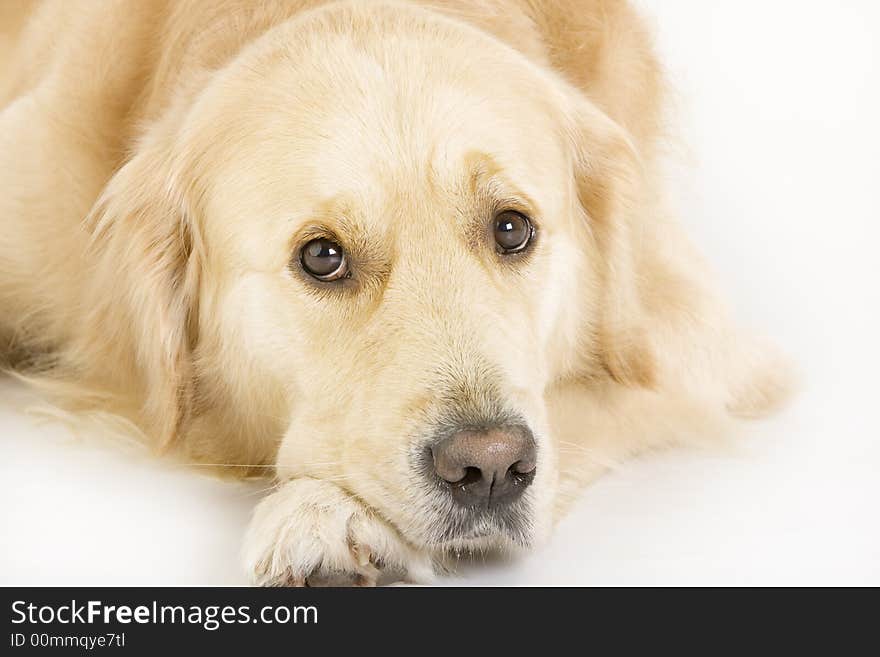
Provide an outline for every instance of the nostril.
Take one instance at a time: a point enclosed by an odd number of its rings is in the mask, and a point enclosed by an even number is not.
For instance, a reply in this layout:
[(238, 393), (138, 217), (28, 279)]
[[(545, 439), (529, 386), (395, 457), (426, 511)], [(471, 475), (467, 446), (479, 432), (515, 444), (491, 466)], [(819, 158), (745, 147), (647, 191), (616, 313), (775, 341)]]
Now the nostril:
[(529, 461), (521, 460), (516, 462), (508, 468), (508, 475), (521, 475), (533, 473), (536, 469), (536, 465), (533, 460)]
[(483, 473), (478, 467), (467, 467), (465, 470), (465, 474), (463, 478), (455, 482), (449, 482), (461, 485), (467, 485), (481, 481), (483, 478)]
[[(536, 473), (536, 465), (532, 462), (522, 461), (518, 461), (508, 468), (505, 478), (505, 482), (515, 488), (523, 488), (530, 485)], [(503, 489), (499, 493), (503, 492)]]
[(461, 486), (467, 485), (481, 481), (483, 477), (482, 471), (476, 467), (467, 467), (462, 470), (460, 470), (450, 477), (449, 473), (445, 476), (437, 472), (443, 480), (450, 484)]

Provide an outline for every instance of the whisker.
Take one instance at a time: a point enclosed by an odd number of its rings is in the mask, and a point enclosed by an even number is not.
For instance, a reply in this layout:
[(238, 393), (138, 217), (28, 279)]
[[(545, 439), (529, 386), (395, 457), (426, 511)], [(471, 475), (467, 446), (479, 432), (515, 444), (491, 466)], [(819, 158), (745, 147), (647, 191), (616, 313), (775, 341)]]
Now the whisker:
[(240, 496), (244, 498), (258, 496), (260, 495), (264, 495), (268, 493), (273, 492), (281, 486), (277, 483), (270, 486), (253, 491), (246, 491)]
[(560, 440), (556, 442), (562, 446), (568, 447), (560, 447), (560, 451), (566, 451), (573, 452), (586, 457), (593, 462), (599, 465), (609, 468), (615, 468), (619, 466), (618, 460), (610, 460), (606, 458), (598, 458), (594, 455), (597, 451), (588, 447), (574, 443)]
[(230, 467), (253, 468), (274, 468), (276, 465), (258, 464), (225, 463), (201, 463), (197, 462), (195, 463), (180, 463), (179, 465), (183, 467)]

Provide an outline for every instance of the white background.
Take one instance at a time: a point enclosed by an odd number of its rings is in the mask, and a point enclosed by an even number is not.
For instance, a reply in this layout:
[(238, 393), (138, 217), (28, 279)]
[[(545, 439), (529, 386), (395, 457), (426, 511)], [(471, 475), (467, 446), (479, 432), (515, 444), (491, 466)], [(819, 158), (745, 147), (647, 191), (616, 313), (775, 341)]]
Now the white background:
[[(515, 563), (471, 564), (443, 582), (485, 584), (880, 584), (880, 384), (880, 268), (877, 255), (880, 250), (880, 141), (879, 4), (874, 1), (642, 1), (657, 28), (661, 51), (675, 91), (674, 114), (680, 139), (673, 141), (669, 185), (682, 217), (716, 269), (723, 288), (744, 321), (778, 340), (800, 363), (804, 390), (783, 415), (748, 427), (739, 453), (699, 454), (677, 451), (632, 462), (594, 484), (560, 526), (551, 545)], [(76, 442), (64, 427), (22, 412), (34, 401), (10, 379), (0, 381), (0, 584), (244, 584), (238, 560), (240, 540), (260, 487), (221, 482), (160, 463)]]

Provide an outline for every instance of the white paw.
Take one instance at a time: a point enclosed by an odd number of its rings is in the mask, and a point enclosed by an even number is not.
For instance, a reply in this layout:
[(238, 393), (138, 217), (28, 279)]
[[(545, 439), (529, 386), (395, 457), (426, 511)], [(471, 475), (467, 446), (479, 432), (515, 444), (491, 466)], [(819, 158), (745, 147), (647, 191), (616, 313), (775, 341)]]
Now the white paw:
[(433, 574), (432, 561), (426, 554), (407, 545), (393, 528), (362, 504), (332, 483), (306, 478), (287, 482), (257, 506), (245, 539), (244, 552), (246, 567), (254, 584), (262, 586), (375, 586), (384, 573), (397, 574), (410, 581), (429, 581)]

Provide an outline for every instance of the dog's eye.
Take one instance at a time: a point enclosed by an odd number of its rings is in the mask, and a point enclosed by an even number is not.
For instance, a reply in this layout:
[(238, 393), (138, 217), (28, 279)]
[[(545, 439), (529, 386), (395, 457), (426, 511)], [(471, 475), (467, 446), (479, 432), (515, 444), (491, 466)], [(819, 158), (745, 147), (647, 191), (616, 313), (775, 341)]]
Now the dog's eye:
[(348, 267), (343, 249), (338, 243), (326, 238), (320, 238), (309, 241), (302, 249), (300, 258), (303, 267), (308, 274), (321, 281), (333, 281), (338, 280), (346, 276), (348, 272)]
[(525, 215), (515, 211), (509, 210), (499, 213), (494, 220), (494, 238), (500, 253), (507, 254), (520, 252), (527, 247), (534, 234), (534, 230), (530, 221)]

